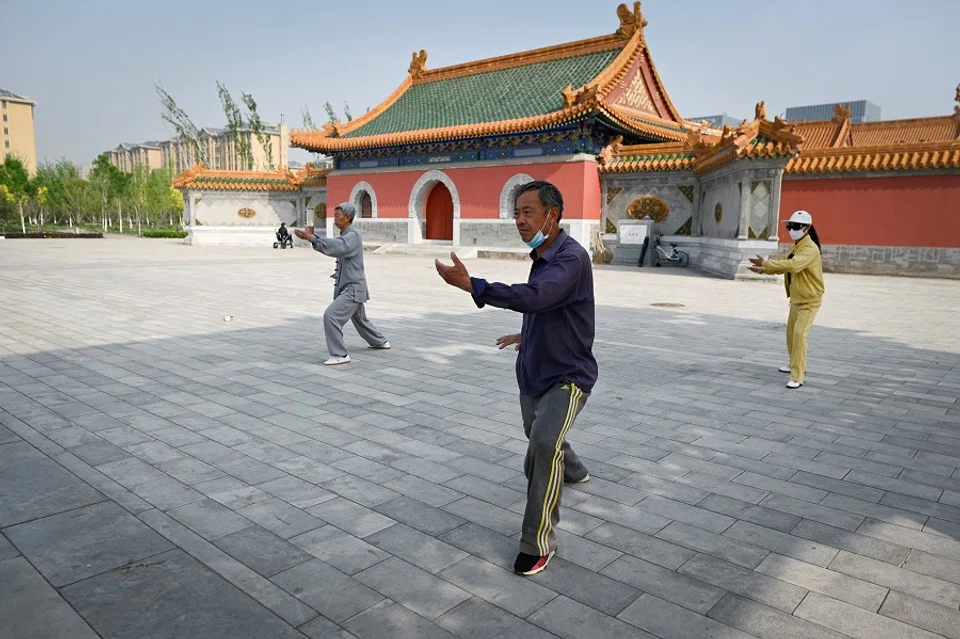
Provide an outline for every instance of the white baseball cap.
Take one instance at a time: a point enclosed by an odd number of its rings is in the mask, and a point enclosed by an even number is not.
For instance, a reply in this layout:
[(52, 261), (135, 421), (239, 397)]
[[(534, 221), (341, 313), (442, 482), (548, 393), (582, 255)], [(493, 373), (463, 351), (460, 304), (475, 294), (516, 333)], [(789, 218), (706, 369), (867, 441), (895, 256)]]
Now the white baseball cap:
[(793, 213), (789, 219), (782, 223), (785, 224), (795, 223), (809, 226), (813, 224), (812, 217), (810, 213), (804, 210), (798, 210)]

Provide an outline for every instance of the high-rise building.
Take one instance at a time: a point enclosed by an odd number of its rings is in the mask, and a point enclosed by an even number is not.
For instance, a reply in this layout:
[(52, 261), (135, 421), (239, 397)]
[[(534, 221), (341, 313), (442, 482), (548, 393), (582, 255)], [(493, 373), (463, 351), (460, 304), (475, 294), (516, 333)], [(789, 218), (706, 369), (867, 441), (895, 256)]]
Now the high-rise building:
[[(193, 143), (176, 138), (160, 141), (151, 141), (140, 143), (123, 143), (105, 153), (112, 164), (122, 171), (131, 172), (136, 165), (145, 165), (152, 169), (171, 167), (178, 173), (195, 166), (204, 154), (206, 167), (215, 170), (242, 170), (269, 171), (288, 164), (288, 129), (285, 123), (277, 125), (264, 124), (264, 131), (268, 140), (270, 154), (250, 128), (239, 129), (236, 135), (230, 129), (206, 127), (199, 131), (199, 143), (203, 152), (199, 155)], [(253, 167), (242, 166), (236, 136), (242, 136), (247, 140)]]
[(724, 126), (736, 127), (740, 125), (743, 120), (730, 116), (726, 112), (714, 115), (697, 117), (686, 118), (687, 120), (695, 123), (699, 123), (706, 120), (712, 128), (720, 129)]
[(31, 176), (36, 173), (37, 161), (34, 120), (34, 109), (36, 104), (33, 100), (0, 88), (0, 111), (2, 122), (2, 136), (0, 136), (0, 159), (11, 155), (21, 160)]
[(790, 107), (786, 109), (785, 119), (789, 122), (829, 120), (834, 117), (836, 104), (843, 106), (849, 105), (851, 123), (857, 123), (877, 121), (881, 119), (881, 107), (866, 100), (856, 100), (858, 101), (834, 102), (825, 104)]

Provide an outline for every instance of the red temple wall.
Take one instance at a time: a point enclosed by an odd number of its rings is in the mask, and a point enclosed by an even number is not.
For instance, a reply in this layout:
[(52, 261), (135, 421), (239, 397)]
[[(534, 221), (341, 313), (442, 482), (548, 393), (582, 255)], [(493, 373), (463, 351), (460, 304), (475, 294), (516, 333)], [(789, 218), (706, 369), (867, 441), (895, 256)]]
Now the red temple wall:
[[(596, 162), (575, 162), (460, 168), (429, 167), (443, 171), (453, 182), (460, 196), (460, 219), (499, 219), (500, 196), (505, 184), (513, 176), (523, 173), (535, 179), (549, 181), (560, 189), (564, 199), (564, 219), (599, 220), (601, 191)], [(379, 218), (407, 218), (410, 197), (418, 179), (430, 169), (424, 168), (419, 170), (358, 173), (329, 176), (327, 184), (328, 211), (338, 203), (347, 201), (354, 186), (360, 182), (368, 182), (375, 193)]]
[[(927, 176), (803, 179), (783, 179), (779, 218), (784, 221), (797, 209), (810, 211), (821, 241), (826, 245), (960, 248), (960, 175), (933, 175)], [(792, 243), (784, 227), (780, 225), (779, 238), (782, 243)]]

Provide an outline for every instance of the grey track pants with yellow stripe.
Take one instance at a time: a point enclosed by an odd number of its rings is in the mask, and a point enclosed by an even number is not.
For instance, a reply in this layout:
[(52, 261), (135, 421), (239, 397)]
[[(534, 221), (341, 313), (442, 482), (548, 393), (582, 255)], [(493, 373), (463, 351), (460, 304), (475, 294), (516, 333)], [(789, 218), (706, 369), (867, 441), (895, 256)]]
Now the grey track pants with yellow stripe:
[(555, 528), (559, 520), (559, 509), (564, 477), (574, 482), (582, 479), (589, 473), (566, 440), (566, 436), (589, 396), (574, 384), (562, 383), (555, 385), (540, 398), (520, 395), (521, 411), (525, 433), (529, 442), (523, 469), (528, 480), (527, 501), (523, 521), (520, 551), (527, 554), (544, 556), (556, 550)]

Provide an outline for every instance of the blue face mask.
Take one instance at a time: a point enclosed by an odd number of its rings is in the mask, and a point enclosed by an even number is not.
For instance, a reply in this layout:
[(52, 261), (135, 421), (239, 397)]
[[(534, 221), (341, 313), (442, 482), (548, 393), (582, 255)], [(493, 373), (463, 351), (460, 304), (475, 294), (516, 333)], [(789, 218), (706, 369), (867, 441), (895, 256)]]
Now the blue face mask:
[(524, 243), (532, 249), (537, 249), (549, 238), (543, 234), (543, 230), (549, 222), (549, 217), (545, 222), (543, 226), (537, 233), (532, 240)]

